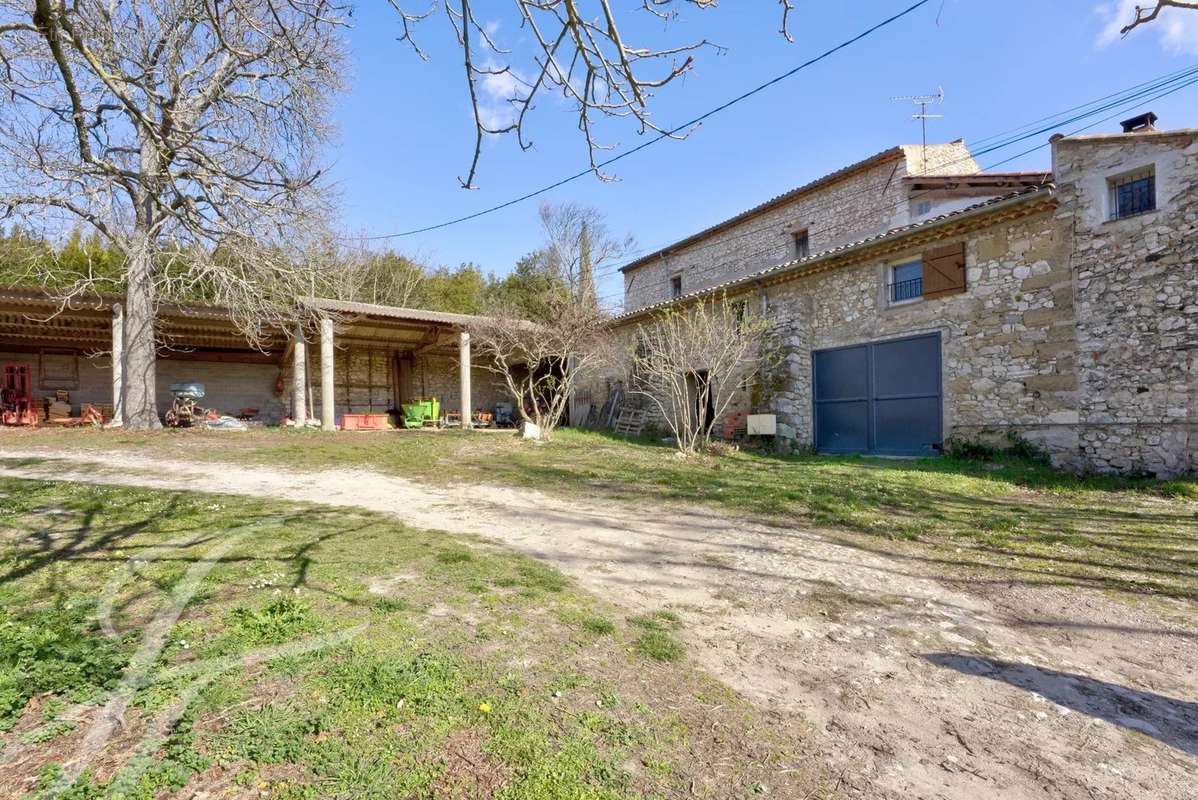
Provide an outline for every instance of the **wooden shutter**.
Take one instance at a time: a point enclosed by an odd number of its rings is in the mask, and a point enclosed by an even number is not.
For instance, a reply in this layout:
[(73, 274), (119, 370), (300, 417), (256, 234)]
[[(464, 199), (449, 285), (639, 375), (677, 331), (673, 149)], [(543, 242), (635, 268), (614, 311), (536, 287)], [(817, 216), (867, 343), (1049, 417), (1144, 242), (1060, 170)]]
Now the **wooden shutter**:
[(964, 292), (966, 287), (965, 254), (965, 242), (959, 242), (927, 250), (923, 255), (923, 297), (934, 298)]

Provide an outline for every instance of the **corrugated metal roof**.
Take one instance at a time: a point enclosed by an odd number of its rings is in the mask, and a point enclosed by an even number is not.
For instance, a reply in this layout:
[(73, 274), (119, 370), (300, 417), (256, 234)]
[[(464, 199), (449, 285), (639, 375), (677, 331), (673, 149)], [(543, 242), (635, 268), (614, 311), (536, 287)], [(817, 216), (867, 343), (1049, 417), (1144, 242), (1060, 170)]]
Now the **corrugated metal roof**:
[[(473, 315), (380, 305), (323, 298), (300, 301), (315, 309), (339, 313), (370, 315), (388, 318), (462, 326), (486, 318)], [(63, 302), (51, 293), (40, 289), (9, 288), (0, 288), (0, 303), (46, 308), (59, 307)], [(163, 304), (160, 309), (161, 315), (195, 318), (228, 319), (232, 316), (227, 309), (214, 305), (194, 303), (186, 305)], [(101, 311), (110, 309), (113, 304), (124, 302), (124, 295), (106, 293), (98, 294), (93, 293), (73, 300), (66, 305), (66, 309), (78, 311), (88, 310)]]
[[(50, 290), (34, 288), (25, 289), (11, 286), (0, 288), (0, 302), (12, 305), (25, 305), (43, 308), (61, 308), (65, 311), (108, 311), (115, 304), (126, 302), (124, 295), (115, 293), (101, 293), (91, 292), (65, 301)], [(228, 309), (220, 306), (200, 303), (179, 304), (175, 303), (162, 303), (159, 307), (159, 315), (163, 317), (175, 316), (202, 319), (229, 320), (232, 316)]]
[(904, 157), (905, 151), (901, 145), (887, 149), (781, 194), (747, 210), (644, 256), (620, 268), (621, 272), (636, 268), (651, 260), (704, 238), (722, 229), (740, 222), (748, 218), (778, 206), (854, 172)]
[(320, 298), (304, 301), (310, 307), (320, 310), (338, 313), (371, 315), (393, 319), (397, 319), (465, 326), (486, 318), (473, 315), (417, 309)]
[(795, 259), (763, 269), (745, 276), (691, 292), (680, 297), (641, 307), (616, 316), (611, 322), (619, 322), (645, 313), (679, 304), (718, 292), (745, 285), (792, 271), (799, 271), (816, 263), (890, 240), (899, 239), (909, 234), (990, 210), (994, 207), (1032, 199), (1041, 195), (1050, 196), (1055, 193), (1055, 187), (1052, 183), (1041, 186), (1030, 187), (918, 222), (892, 229), (883, 233), (834, 247), (800, 259)]

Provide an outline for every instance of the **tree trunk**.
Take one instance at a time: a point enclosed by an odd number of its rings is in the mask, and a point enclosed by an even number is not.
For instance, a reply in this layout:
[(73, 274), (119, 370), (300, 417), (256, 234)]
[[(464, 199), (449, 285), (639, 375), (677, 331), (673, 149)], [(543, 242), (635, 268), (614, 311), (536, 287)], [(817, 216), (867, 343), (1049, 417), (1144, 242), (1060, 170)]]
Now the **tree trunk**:
[(161, 428), (156, 401), (156, 375), (155, 302), (153, 278), (153, 256), (150, 237), (138, 236), (129, 255), (125, 317), (124, 377), (123, 394), (124, 427), (130, 430), (141, 431)]

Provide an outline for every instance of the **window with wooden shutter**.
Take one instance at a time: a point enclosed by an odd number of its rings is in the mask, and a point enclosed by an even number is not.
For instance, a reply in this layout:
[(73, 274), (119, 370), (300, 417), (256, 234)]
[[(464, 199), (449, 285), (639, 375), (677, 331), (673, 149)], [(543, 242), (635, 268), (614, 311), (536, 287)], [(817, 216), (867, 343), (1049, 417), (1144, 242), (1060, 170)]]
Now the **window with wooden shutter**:
[(923, 297), (934, 298), (964, 292), (966, 288), (965, 253), (965, 242), (959, 242), (926, 251), (923, 255)]

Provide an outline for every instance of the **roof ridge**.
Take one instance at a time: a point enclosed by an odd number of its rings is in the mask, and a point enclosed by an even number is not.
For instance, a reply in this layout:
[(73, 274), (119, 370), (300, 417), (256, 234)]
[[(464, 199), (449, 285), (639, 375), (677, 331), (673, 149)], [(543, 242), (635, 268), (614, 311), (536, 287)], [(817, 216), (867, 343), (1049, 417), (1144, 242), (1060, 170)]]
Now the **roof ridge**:
[(621, 267), (619, 271), (624, 272), (678, 248), (707, 237), (718, 230), (741, 221), (756, 214), (761, 213), (862, 169), (906, 157), (904, 145), (896, 145), (814, 179), (773, 197), (734, 215), (645, 255)]
[(1041, 194), (1054, 194), (1056, 187), (1052, 182), (1041, 185), (1027, 187), (1001, 196), (990, 198), (978, 203), (917, 222), (890, 229), (882, 233), (832, 247), (804, 257), (789, 260), (724, 282), (700, 289), (678, 297), (634, 309), (615, 316), (611, 322), (615, 322), (648, 312), (691, 300), (742, 284), (752, 283), (801, 265), (819, 261), (906, 234), (916, 230), (935, 226), (939, 223), (979, 211), (988, 207)]

